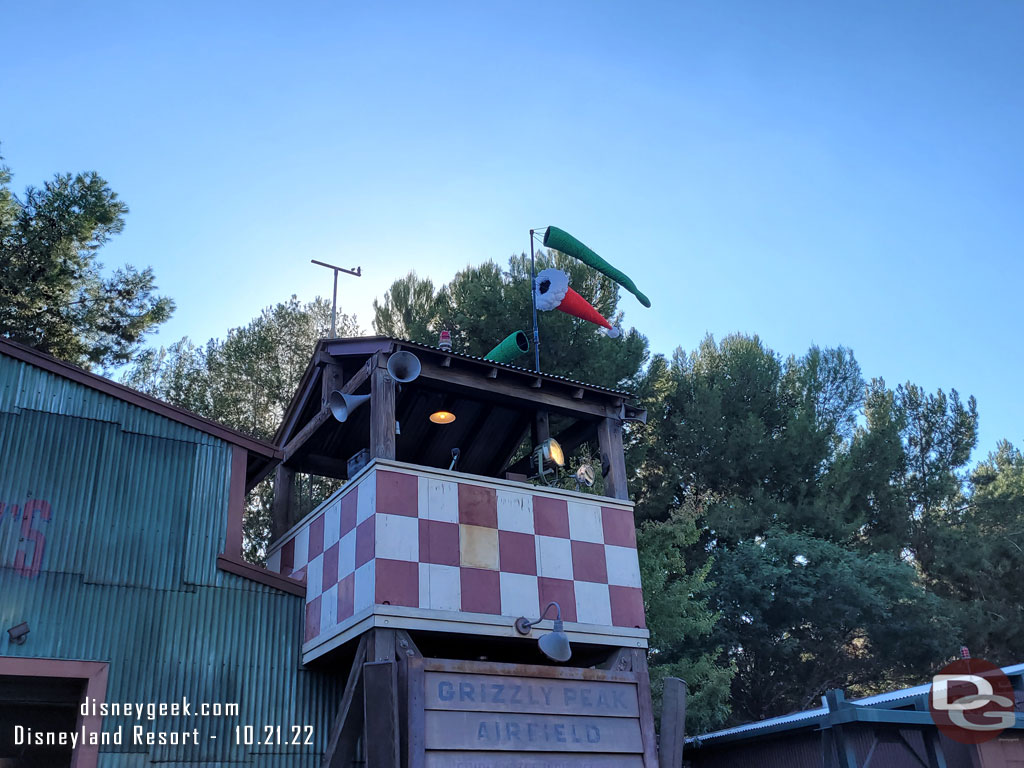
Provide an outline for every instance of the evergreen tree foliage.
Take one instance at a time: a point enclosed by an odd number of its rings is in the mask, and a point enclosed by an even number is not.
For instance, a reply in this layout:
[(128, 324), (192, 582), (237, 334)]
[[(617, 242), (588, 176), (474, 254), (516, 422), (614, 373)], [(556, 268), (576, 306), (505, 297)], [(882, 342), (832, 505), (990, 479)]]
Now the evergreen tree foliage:
[(19, 199), (10, 189), (11, 174), (0, 158), (0, 335), (81, 366), (106, 368), (129, 362), (140, 347), (144, 336), (170, 317), (175, 305), (169, 298), (157, 296), (153, 270), (125, 266), (105, 275), (96, 253), (113, 236), (122, 231), (127, 207), (97, 173), (59, 174), (39, 188), (29, 186)]

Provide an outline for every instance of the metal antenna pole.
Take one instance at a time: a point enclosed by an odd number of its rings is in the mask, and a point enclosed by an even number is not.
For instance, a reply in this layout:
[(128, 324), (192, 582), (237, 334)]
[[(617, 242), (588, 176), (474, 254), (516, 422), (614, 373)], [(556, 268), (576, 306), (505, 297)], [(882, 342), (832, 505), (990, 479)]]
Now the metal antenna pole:
[(311, 259), (311, 263), (332, 269), (334, 273), (333, 278), (332, 310), (330, 335), (331, 339), (336, 337), (337, 284), (339, 271), (357, 277), (361, 277), (361, 267), (357, 267), (352, 270), (343, 268), (313, 259)]
[(530, 233), (531, 278), (531, 294), (533, 325), (533, 340), (535, 352), (535, 370), (539, 372), (540, 370), (539, 347), (540, 349), (538, 318), (536, 302), (536, 290), (537, 286), (536, 279), (534, 247), (534, 236), (535, 230), (531, 228)]
[(336, 338), (336, 316), (337, 294), (338, 270), (333, 270), (332, 310), (330, 334), (330, 338)]

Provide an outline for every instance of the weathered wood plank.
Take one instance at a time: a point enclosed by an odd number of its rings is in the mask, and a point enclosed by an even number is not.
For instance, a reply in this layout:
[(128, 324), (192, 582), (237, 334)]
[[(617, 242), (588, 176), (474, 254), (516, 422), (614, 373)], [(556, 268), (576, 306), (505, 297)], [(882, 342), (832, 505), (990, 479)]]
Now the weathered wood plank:
[(683, 751), (685, 736), (685, 723), (687, 700), (687, 685), (682, 679), (667, 676), (664, 681), (661, 727), (659, 737), (659, 768), (683, 768)]
[(399, 745), (397, 663), (391, 660), (368, 662), (363, 666), (364, 683), (365, 749), (367, 768), (400, 768)]
[(425, 705), (427, 709), (458, 711), (590, 715), (617, 717), (639, 717), (638, 689), (632, 683), (600, 682), (437, 672), (427, 672), (426, 676)]
[(607, 754), (523, 752), (504, 752), (433, 751), (426, 753), (426, 768), (643, 768), (643, 761), (639, 755)]
[(408, 692), (408, 741), (407, 768), (423, 768), (425, 751), (424, 700), (424, 656), (415, 656), (407, 658)]
[[(622, 435), (622, 422), (616, 418), (609, 417), (602, 419), (598, 426), (598, 437), (606, 495), (614, 498), (625, 499), (629, 498), (626, 480), (626, 471), (623, 448)], [(603, 472), (607, 466), (607, 473)]]
[(293, 522), (291, 518), (292, 501), (294, 482), (294, 472), (280, 463), (275, 470), (274, 491), (274, 496), (272, 504), (272, 516), (271, 535), (272, 541), (280, 538), (290, 527)]
[(366, 639), (364, 635), (359, 641), (349, 674), (339, 710), (328, 737), (327, 747), (321, 763), (322, 768), (343, 768), (352, 759), (355, 742), (358, 732), (355, 727), (355, 718), (351, 716), (353, 709), (352, 704), (362, 696), (362, 669), (366, 654)]
[(327, 404), (329, 396), (333, 391), (341, 388), (344, 384), (344, 378), (342, 366), (332, 362), (324, 365), (322, 373), (321, 390), (321, 402), (322, 406)]
[(309, 421), (302, 428), (288, 444), (284, 446), (283, 451), (284, 456), (283, 461), (288, 462), (332, 417), (332, 413), (329, 407), (325, 406)]
[(369, 655), (374, 661), (391, 661), (395, 659), (396, 653), (396, 642), (395, 631), (391, 629), (377, 628), (372, 631), (372, 650)]
[(624, 753), (642, 753), (644, 748), (639, 720), (630, 718), (556, 715), (458, 712), (427, 710), (425, 714), (425, 745), (427, 749), (490, 751), (530, 750), (535, 751)]
[(396, 459), (395, 421), (395, 383), (385, 368), (379, 367), (373, 370), (371, 374), (370, 454), (372, 458)]
[[(495, 662), (484, 662), (463, 660), (423, 658), (423, 667), (428, 671), (438, 671), (477, 674), (488, 674), (538, 678), (553, 678), (565, 680), (587, 680), (605, 682), (620, 682), (637, 683), (637, 676), (631, 672), (573, 667), (563, 667)], [(630, 654), (635, 654), (638, 649), (629, 649)], [(639, 649), (641, 656), (645, 653)]]
[(656, 738), (654, 727), (654, 722), (649, 673), (647, 662), (646, 651), (639, 649), (631, 649), (632, 659), (632, 668), (637, 680), (639, 690), (640, 712), (640, 718), (639, 722), (642, 728), (644, 761), (646, 768), (658, 768)]

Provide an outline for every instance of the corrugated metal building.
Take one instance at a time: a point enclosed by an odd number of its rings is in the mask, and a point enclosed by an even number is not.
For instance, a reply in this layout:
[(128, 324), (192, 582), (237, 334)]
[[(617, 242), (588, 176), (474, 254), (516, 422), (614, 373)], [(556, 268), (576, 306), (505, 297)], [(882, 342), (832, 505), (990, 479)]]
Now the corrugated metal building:
[(846, 766), (853, 768), (1015, 768), (1024, 764), (1024, 705), (1024, 663), (1001, 669), (1013, 687), (1017, 724), (1003, 731), (998, 737), (979, 744), (967, 744), (952, 740), (936, 726), (928, 707), (931, 685), (922, 685), (850, 701), (846, 701), (841, 691), (830, 691), (818, 708), (725, 729), (686, 739), (686, 768), (828, 768)]
[[(275, 448), (21, 346), (0, 341), (0, 766), (67, 765), (72, 759), (70, 747), (16, 744), (45, 732), (97, 723), (93, 712), (80, 710), (81, 699), (148, 705), (187, 701), (194, 711), (103, 717), (103, 731), (115, 733), (121, 726), (121, 742), (74, 750), (76, 766), (209, 765), (316, 766), (322, 756), (341, 687), (331, 671), (309, 671), (300, 665), (304, 602), (302, 585), (241, 562), (241, 521), (245, 492), (273, 467), (280, 455)], [(146, 744), (147, 733), (182, 733), (200, 731), (184, 744)], [(222, 704), (221, 716), (201, 716), (202, 704)], [(279, 745), (293, 736), (298, 725), (300, 746)]]

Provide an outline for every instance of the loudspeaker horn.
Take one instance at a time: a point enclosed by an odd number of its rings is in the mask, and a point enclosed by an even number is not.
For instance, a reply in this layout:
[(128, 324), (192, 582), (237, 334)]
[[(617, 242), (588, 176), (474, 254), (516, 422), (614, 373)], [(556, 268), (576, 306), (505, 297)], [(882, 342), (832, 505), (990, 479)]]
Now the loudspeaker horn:
[(388, 374), (398, 383), (408, 383), (414, 380), (420, 375), (421, 369), (421, 363), (416, 355), (408, 351), (402, 350), (391, 355), (388, 360), (387, 365)]
[(345, 394), (338, 390), (331, 392), (328, 400), (328, 404), (335, 419), (340, 422), (345, 422), (351, 414), (351, 413), (364, 404), (370, 399), (370, 395), (355, 395)]

